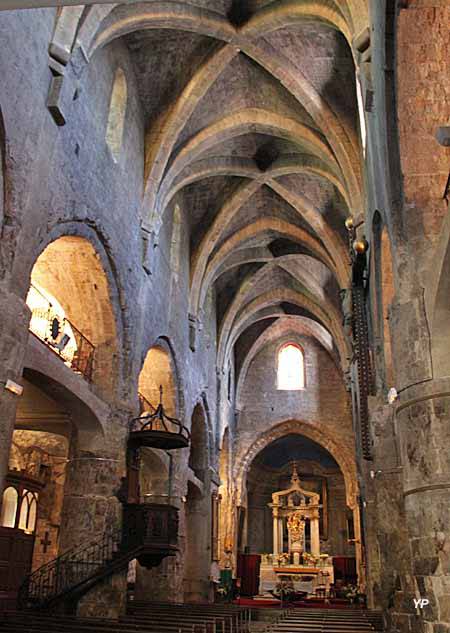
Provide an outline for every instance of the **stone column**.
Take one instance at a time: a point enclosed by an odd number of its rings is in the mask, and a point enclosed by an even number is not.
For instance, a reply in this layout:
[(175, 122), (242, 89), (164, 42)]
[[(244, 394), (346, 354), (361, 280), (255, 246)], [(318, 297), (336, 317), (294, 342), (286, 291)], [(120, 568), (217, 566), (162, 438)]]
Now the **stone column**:
[[(107, 531), (120, 530), (122, 523), (122, 505), (119, 499), (123, 490), (123, 479), (126, 474), (126, 425), (120, 423), (112, 417), (104, 424), (110, 437), (97, 437), (90, 447), (79, 446), (76, 438), (72, 443), (67, 466), (59, 545), (61, 553), (74, 547), (100, 540)], [(117, 617), (124, 612), (126, 595), (126, 572), (116, 574), (95, 586), (78, 604), (78, 614), (84, 616), (109, 617)]]
[(274, 556), (278, 556), (279, 552), (279, 546), (278, 525), (278, 516), (274, 513), (273, 520), (273, 554)]
[(311, 519), (311, 555), (318, 557), (320, 554), (320, 543), (319, 522), (319, 518), (315, 517)]
[[(408, 530), (405, 522), (403, 488), (403, 470), (400, 465), (399, 444), (395, 421), (395, 407), (373, 398), (371, 414), (371, 425), (374, 442), (374, 461), (361, 463), (361, 494), (364, 501), (364, 531), (366, 574), (366, 589), (369, 607), (383, 610), (388, 620), (387, 628), (408, 631), (408, 619), (415, 617), (411, 608), (411, 597), (414, 593), (411, 569), (411, 552), (408, 540)], [(410, 630), (420, 631), (418, 622), (411, 622)], [(356, 521), (355, 515), (355, 536), (358, 540)]]
[(412, 571), (415, 587), (415, 595), (410, 596), (411, 607), (413, 598), (429, 599), (429, 606), (415, 612), (431, 627), (433, 623), (450, 623), (450, 421), (450, 377), (406, 388), (396, 406), (396, 421), (400, 442), (404, 487), (403, 491), (405, 514), (410, 548), (412, 553)]
[(207, 493), (193, 501), (188, 501), (185, 505), (186, 521), (187, 525), (186, 534), (185, 568), (184, 593), (185, 602), (207, 602), (209, 593), (209, 578), (211, 553), (210, 540), (210, 498)]
[(0, 345), (0, 505), (5, 477), (7, 472), (12, 438), (16, 416), (17, 405), (20, 397), (5, 389), (6, 380), (11, 379), (20, 384), (22, 383), (23, 361), (29, 334), (28, 327), (30, 315), (29, 310), (24, 300), (0, 287), (0, 303), (2, 307)]
[(355, 558), (358, 581), (359, 586), (363, 589), (365, 589), (366, 582), (365, 575), (362, 563), (362, 543), (361, 524), (360, 511), (358, 505), (352, 509), (353, 513), (354, 532), (355, 538)]

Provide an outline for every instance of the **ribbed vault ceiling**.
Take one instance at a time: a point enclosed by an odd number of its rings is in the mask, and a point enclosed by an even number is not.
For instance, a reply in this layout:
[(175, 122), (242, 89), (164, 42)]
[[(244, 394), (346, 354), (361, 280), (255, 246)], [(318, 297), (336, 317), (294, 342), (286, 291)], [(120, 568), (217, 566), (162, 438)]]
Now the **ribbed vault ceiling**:
[(339, 289), (347, 286), (349, 267), (344, 219), (361, 209), (362, 186), (354, 60), (350, 42), (367, 25), (367, 8), (364, 0), (275, 0), (194, 0), (190, 2), (151, 2), (117, 6), (94, 28), (88, 18), (80, 34), (92, 56), (98, 48), (122, 37), (132, 57), (146, 123), (146, 145), (144, 223), (156, 233), (170, 204), (177, 200), (188, 219), (191, 233), (190, 313), (201, 320), (206, 294), (214, 287), (217, 305), (219, 365), (225, 368), (235, 353), (238, 370), (245, 365), (245, 357), (273, 325), (287, 319), (290, 328), (313, 335), (345, 369), (348, 358), (339, 301)]

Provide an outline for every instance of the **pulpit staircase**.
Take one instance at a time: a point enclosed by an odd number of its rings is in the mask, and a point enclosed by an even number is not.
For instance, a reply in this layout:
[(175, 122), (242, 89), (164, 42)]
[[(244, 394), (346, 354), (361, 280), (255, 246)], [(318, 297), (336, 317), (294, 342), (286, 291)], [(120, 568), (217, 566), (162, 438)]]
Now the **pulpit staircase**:
[(96, 584), (105, 578), (126, 568), (129, 562), (139, 554), (140, 545), (123, 549), (122, 544), (122, 529), (104, 534), (101, 539), (71, 550), (46, 564), (27, 577), (20, 589), (18, 599), (20, 608), (50, 609), (64, 602), (75, 603)]
[(129, 504), (124, 507), (124, 520), (122, 529), (106, 532), (101, 539), (70, 550), (38, 569), (27, 577), (19, 590), (18, 605), (20, 609), (55, 610), (60, 607), (65, 607), (64, 612), (73, 610), (80, 598), (97, 584), (106, 578), (127, 568), (130, 561), (136, 558), (145, 567), (157, 566), (165, 556), (174, 556), (178, 549), (177, 545), (178, 527), (178, 510), (174, 506), (154, 504)]
[(141, 503), (139, 492), (139, 450), (143, 447), (171, 450), (189, 446), (190, 432), (180, 421), (166, 414), (162, 401), (163, 392), (160, 386), (160, 403), (155, 409), (148, 401), (142, 408), (141, 415), (130, 421), (127, 456), (128, 466), (127, 484), (128, 488), (127, 501), (123, 503), (123, 529), (106, 532), (101, 539), (67, 552), (38, 569), (26, 578), (19, 591), (18, 606), (22, 609), (52, 610), (62, 605), (73, 610), (80, 598), (102, 580), (126, 568), (131, 560), (137, 559), (142, 566), (149, 568), (159, 565), (164, 557), (175, 555), (178, 550), (178, 509), (170, 504)]

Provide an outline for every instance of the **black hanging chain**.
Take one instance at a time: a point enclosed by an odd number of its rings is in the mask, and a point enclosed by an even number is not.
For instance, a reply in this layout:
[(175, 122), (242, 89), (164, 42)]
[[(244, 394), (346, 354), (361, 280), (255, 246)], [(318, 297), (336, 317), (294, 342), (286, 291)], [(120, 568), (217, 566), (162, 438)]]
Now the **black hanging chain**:
[(356, 248), (356, 228), (352, 221), (346, 226), (348, 231), (348, 240), (350, 259), (352, 270), (352, 323), (354, 354), (354, 359), (356, 363), (358, 384), (357, 385), (357, 416), (361, 437), (361, 446), (363, 458), (369, 461), (373, 460), (369, 420), (368, 396), (373, 392), (374, 380), (370, 351), (368, 319), (366, 309), (366, 287), (367, 253), (368, 245), (364, 236)]
[(368, 397), (372, 391), (373, 378), (370, 354), (368, 325), (365, 302), (365, 290), (363, 286), (354, 286), (352, 292), (353, 314), (353, 331), (355, 350), (355, 357), (357, 366), (359, 401), (359, 419), (361, 438), (362, 451), (364, 459), (371, 461), (373, 458), (370, 432), (369, 419)]

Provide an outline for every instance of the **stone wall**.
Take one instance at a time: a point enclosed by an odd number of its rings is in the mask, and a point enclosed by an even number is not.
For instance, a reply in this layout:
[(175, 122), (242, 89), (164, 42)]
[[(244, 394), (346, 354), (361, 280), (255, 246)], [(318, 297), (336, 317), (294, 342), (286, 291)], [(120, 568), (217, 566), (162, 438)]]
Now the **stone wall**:
[[(201, 398), (207, 403), (211, 421), (216, 416), (215, 316), (212, 296), (203, 310), (205, 336), (199, 337), (195, 354), (189, 349), (188, 293), (190, 248), (188, 219), (179, 195), (178, 257), (173, 257), (173, 204), (165, 210), (157, 243), (141, 230), (141, 220), (149, 211), (142, 207), (144, 156), (144, 121), (128, 48), (119, 40), (97, 51), (86, 67), (77, 56), (66, 66), (64, 81), (68, 94), (65, 126), (57, 126), (45, 104), (51, 81), (48, 52), (56, 15), (55, 9), (1, 13), (0, 36), (5, 54), (0, 55), (0, 103), (6, 143), (7, 196), (2, 231), (0, 266), (0, 302), (3, 326), (0, 338), (0, 355), (4, 374), (20, 383), (27, 349), (29, 312), (25, 304), (32, 269), (40, 253), (56, 239), (67, 234), (89, 241), (106, 276), (116, 339), (114, 343), (117, 352), (111, 365), (97, 365), (104, 374), (117, 369), (118, 381), (105, 390), (98, 389), (95, 382), (88, 388), (104, 403), (97, 413), (98, 428), (75, 428), (71, 443), (63, 512), (66, 528), (61, 531), (62, 549), (99, 536), (107, 524), (119, 524), (121, 517), (118, 496), (125, 470), (125, 442), (129, 417), (137, 412), (138, 376), (149, 348), (161, 338), (167, 341), (176, 371), (179, 391), (183, 396), (180, 414), (184, 423), (190, 428), (192, 411)], [(122, 147), (117, 162), (111, 154), (105, 138), (112, 84), (117, 68), (123, 68), (127, 78), (127, 102)], [(1, 398), (2, 428), (1, 454), (2, 475), (7, 464), (17, 399), (5, 391)], [(83, 601), (83, 612), (89, 613), (102, 603), (102, 615), (115, 614), (113, 594), (124, 590), (123, 578), (116, 579), (102, 589)], [(78, 279), (72, 279), (74, 305), (81, 306), (86, 316), (91, 310), (82, 286), (89, 282), (95, 290), (96, 280), (84, 278), (80, 267)], [(187, 493), (187, 456), (180, 455), (175, 470), (174, 494), (180, 497)], [(167, 597), (182, 598), (183, 553), (177, 563), (178, 591)], [(50, 265), (71, 277), (67, 262), (54, 257)], [(217, 462), (213, 435), (211, 467)], [(77, 313), (68, 306), (67, 316), (77, 321)], [(64, 389), (64, 367), (59, 378)], [(95, 331), (95, 317), (91, 313), (91, 324)], [(72, 376), (71, 381), (82, 381), (82, 377)]]
[[(286, 435), (298, 433), (310, 438), (331, 453), (345, 470), (342, 488), (336, 489), (336, 504), (341, 507), (338, 513), (342, 520), (338, 519), (333, 528), (337, 531), (343, 529), (343, 517), (347, 507), (353, 512), (358, 512), (355, 502), (357, 487), (353, 456), (354, 448), (350, 439), (352, 431), (349, 397), (333, 354), (309, 334), (290, 330), (272, 335), (255, 355), (239, 380), (237, 396), (238, 413), (229, 430), (232, 440), (232, 455), (229, 459), (231, 471), (231, 489), (226, 490), (223, 506), (223, 516), (229, 514), (228, 525), (232, 526), (237, 517), (236, 504), (249, 509), (255, 500), (247, 496), (247, 477), (255, 457), (275, 440)], [(278, 352), (287, 342), (292, 342), (303, 348), (305, 363), (305, 389), (297, 391), (286, 391), (277, 389), (277, 370)], [(242, 546), (247, 545), (251, 548), (253, 518), (246, 517)], [(350, 551), (339, 535), (332, 546), (345, 554)], [(228, 541), (233, 534), (235, 548), (238, 536), (232, 527), (221, 538)], [(266, 542), (267, 538), (259, 535)]]
[[(138, 67), (149, 51), (155, 53), (146, 74), (161, 73), (157, 56), (167, 53), (167, 41), (143, 44), (136, 33), (88, 51), (89, 29), (83, 30), (85, 48), (77, 47), (62, 72), (64, 125), (58, 126), (46, 105), (50, 87), (61, 68), (49, 60), (48, 48), (54, 32), (57, 9), (0, 13), (0, 227), (0, 351), (1, 381), (26, 379), (52, 397), (70, 423), (69, 463), (62, 507), (61, 547), (66, 548), (102, 533), (107, 524), (121, 524), (120, 491), (126, 471), (125, 450), (128, 420), (137, 413), (139, 376), (147, 354), (154, 345), (166, 346), (176, 378), (178, 414), (190, 429), (195, 405), (203, 405), (209, 456), (203, 488), (188, 467), (189, 450), (180, 451), (173, 460), (173, 492), (180, 502), (180, 554), (158, 571), (167, 578), (163, 594), (177, 600), (183, 595), (188, 531), (185, 503), (189, 479), (202, 489), (204, 506), (217, 482), (218, 446), (227, 428), (227, 455), (222, 464), (225, 528), (221, 537), (234, 539), (236, 506), (245, 504), (245, 475), (256, 454), (281, 433), (300, 432), (320, 442), (336, 456), (345, 480), (346, 503), (355, 511), (359, 489), (363, 506), (370, 601), (385, 610), (390, 628), (405, 633), (445, 633), (449, 625), (448, 441), (448, 293), (450, 220), (443, 196), (448, 173), (449, 150), (435, 141), (436, 126), (449, 124), (448, 2), (372, 0), (368, 50), (356, 50), (367, 4), (353, 0), (342, 9), (359, 28), (349, 33), (366, 101), (368, 144), (364, 162), (367, 188), (364, 214), (358, 183), (359, 144), (356, 138), (353, 59), (344, 36), (322, 24), (270, 29), (242, 55), (228, 42), (209, 67), (205, 85), (201, 73), (193, 76), (198, 108), (193, 113), (187, 92), (180, 113), (167, 118), (173, 128), (188, 114), (177, 149), (194, 134), (194, 145), (202, 145), (197, 132), (220, 115), (226, 98), (234, 109), (258, 110), (257, 122), (244, 120), (242, 137), (227, 136), (225, 146), (211, 147), (207, 159), (240, 158), (238, 174), (258, 174), (250, 184), (233, 182), (230, 189), (216, 174), (203, 189), (183, 189), (161, 210), (144, 187), (145, 157), (170, 155), (158, 145), (165, 123), (159, 118), (169, 96), (182, 90), (174, 72), (165, 94), (144, 94), (145, 72)], [(330, 270), (337, 268), (342, 286), (347, 278), (343, 220), (352, 206), (364, 221), (357, 232), (375, 246), (374, 221), (376, 211), (390, 241), (392, 269), (381, 261), (382, 275), (372, 264), (370, 305), (376, 386), (370, 405), (374, 460), (366, 463), (357, 452), (360, 479), (356, 480), (354, 438), (349, 401), (341, 371), (351, 353), (339, 333), (338, 285)], [(65, 286), (67, 316), (98, 336), (99, 323), (107, 312), (109, 338), (96, 340), (100, 349), (93, 384), (88, 384), (28, 333), (30, 314), (25, 302), (34, 265), (41, 254), (54, 275), (53, 292)], [(231, 332), (252, 301), (265, 317), (285, 319), (294, 302), (299, 317), (311, 311), (333, 331), (334, 344), (328, 345), (319, 324), (293, 330), (306, 355), (306, 390), (288, 393), (276, 390), (276, 350), (292, 333), (287, 329), (268, 339), (247, 367), (244, 361), (252, 339), (237, 340), (233, 355), (228, 348)], [(284, 119), (321, 130), (339, 159), (335, 167), (346, 172), (348, 191), (336, 176), (325, 185), (323, 175), (266, 175), (249, 162), (273, 155), (254, 137), (275, 128), (272, 108)], [(191, 279), (191, 256), (206, 256), (200, 240), (209, 231), (211, 256), (238, 236), (254, 247), (245, 265), (257, 264), (251, 281), (229, 270), (219, 290), (200, 288), (198, 275)], [(128, 81), (122, 148), (112, 154), (106, 138), (113, 81), (121, 68)], [(83, 600), (83, 612), (114, 616), (123, 606), (125, 579), (120, 574)], [(7, 468), (19, 398), (3, 389), (0, 398), (0, 483)], [(178, 70), (191, 72), (211, 49), (212, 37), (173, 35), (173, 46), (186, 52)], [(65, 236), (86, 240), (101, 272), (87, 279), (82, 253), (74, 249), (69, 260), (48, 246)], [(301, 251), (269, 250), (267, 233), (286, 234), (286, 225), (321, 261)], [(401, 398), (393, 405), (387, 405), (387, 387), (396, 386)], [(425, 613), (414, 607), (413, 597), (431, 600)], [(234, 216), (228, 224), (226, 199), (235, 196)], [(227, 42), (234, 41), (232, 26), (221, 23)], [(306, 193), (314, 199), (314, 209), (297, 202)], [(377, 307), (389, 281), (388, 306)], [(215, 209), (221, 216), (215, 228), (207, 227)], [(109, 305), (106, 312), (98, 311), (99, 294)], [(164, 170), (163, 160), (157, 160), (152, 175)], [(213, 3), (224, 16), (227, 2)], [(210, 281), (224, 261), (214, 263)], [(50, 430), (42, 421), (32, 431)], [(192, 281), (198, 302), (188, 295)], [(295, 69), (299, 58), (304, 62), (300, 74)], [(129, 51), (138, 49), (136, 66)], [(294, 145), (285, 137), (290, 157)]]
[[(435, 320), (436, 297), (440, 277), (447, 274), (445, 261), (448, 239), (448, 207), (442, 198), (448, 174), (448, 148), (440, 147), (436, 139), (437, 126), (446, 124), (449, 116), (447, 47), (449, 11), (445, 3), (411, 2), (397, 6), (392, 2), (372, 2), (372, 61), (364, 67), (374, 90), (374, 107), (367, 117), (369, 134), (368, 157), (368, 212), (364, 229), (369, 240), (373, 244), (372, 217), (377, 209), (389, 234), (393, 261), (393, 301), (380, 327), (389, 328), (393, 355), (392, 385), (386, 385), (388, 349), (382, 346), (374, 355), (377, 378), (377, 394), (370, 399), (374, 461), (361, 464), (361, 489), (365, 507), (365, 533), (368, 563), (369, 594), (374, 605), (385, 609), (388, 631), (427, 633), (449, 630), (448, 547), (449, 535), (445, 508), (449, 505), (446, 413), (446, 389), (448, 369), (435, 352), (443, 353), (448, 340), (443, 315), (448, 308), (447, 298), (441, 305), (440, 319)], [(394, 404), (387, 404), (387, 388), (394, 385), (400, 396)], [(431, 603), (424, 610), (414, 606), (414, 599), (426, 598)], [(381, 290), (382, 281), (372, 268), (370, 281)], [(376, 307), (372, 297), (372, 319), (376, 322)]]
[[(236, 431), (237, 452), (241, 454), (247, 450), (256, 437), (285, 420), (300, 420), (320, 430), (329, 431), (345, 445), (351, 446), (349, 435), (351, 427), (351, 421), (348, 396), (340, 373), (329, 353), (313, 337), (288, 334), (281, 338), (270, 342), (255, 356), (250, 366), (239, 396), (240, 410)], [(277, 390), (277, 366), (278, 350), (286, 343), (291, 341), (300, 345), (304, 352), (305, 366), (305, 389), (297, 391)]]

